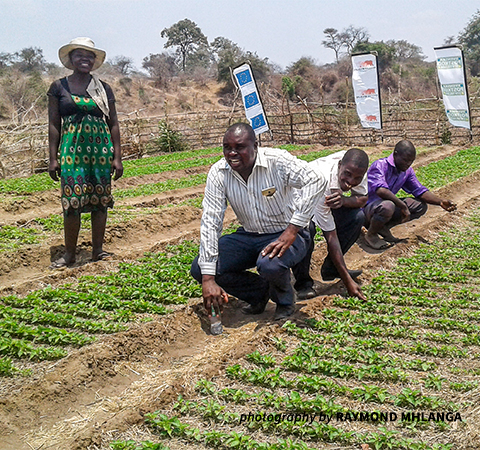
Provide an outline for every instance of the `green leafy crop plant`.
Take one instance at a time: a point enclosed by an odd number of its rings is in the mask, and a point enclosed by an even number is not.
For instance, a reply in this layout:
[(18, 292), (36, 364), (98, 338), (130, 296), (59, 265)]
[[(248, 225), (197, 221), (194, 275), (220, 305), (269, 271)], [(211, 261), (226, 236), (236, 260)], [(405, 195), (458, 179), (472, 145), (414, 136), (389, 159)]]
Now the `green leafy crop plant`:
[(129, 167), (125, 170), (124, 175), (126, 178), (136, 176), (140, 176), (154, 174), (191, 168), (212, 165), (219, 160), (222, 156), (215, 156), (206, 158), (178, 161), (169, 163), (144, 165), (133, 167)]
[(144, 157), (139, 159), (127, 160), (123, 163), (125, 172), (129, 170), (129, 169), (143, 166), (147, 166), (172, 162), (190, 159), (201, 158), (208, 156), (219, 155), (223, 152), (221, 147), (214, 147), (205, 149), (186, 151), (180, 152), (176, 152), (154, 156)]
[(0, 336), (0, 355), (9, 356), (17, 358), (27, 358), (34, 361), (53, 360), (64, 357), (68, 354), (66, 350), (54, 347), (34, 346), (29, 342), (25, 340)]
[(465, 343), (466, 337), (456, 337), (444, 334), (426, 333), (423, 336), (417, 335), (410, 339), (403, 339), (401, 343), (396, 341), (377, 337), (367, 338), (351, 336), (345, 333), (318, 333), (312, 330), (301, 328), (292, 323), (286, 322), (283, 327), (287, 332), (309, 342), (316, 342), (325, 344), (332, 343), (346, 347), (349, 346), (365, 349), (390, 350), (397, 352), (431, 356), (442, 358), (472, 358), (477, 356), (471, 350), (451, 345), (435, 346), (419, 340), (422, 337), (427, 340), (439, 342), (455, 342), (459, 344)]
[[(146, 423), (165, 438), (179, 438), (194, 443), (202, 443), (215, 447), (251, 450), (309, 450), (308, 442), (314, 443), (316, 449), (319, 443), (340, 443), (353, 445), (359, 442), (368, 442), (378, 450), (388, 449), (429, 450), (446, 450), (451, 447), (435, 444), (431, 446), (424, 443), (400, 437), (398, 432), (391, 431), (383, 427), (379, 427), (381, 431), (364, 433), (352, 431), (347, 431), (329, 424), (314, 422), (310, 424), (301, 421), (296, 423), (285, 421), (252, 421), (246, 424), (246, 429), (254, 431), (261, 431), (269, 436), (282, 434), (287, 439), (278, 439), (277, 443), (259, 442), (247, 435), (233, 431), (227, 433), (215, 431), (213, 436), (211, 431), (204, 431), (182, 422), (178, 417), (169, 417), (158, 412), (146, 415)], [(191, 409), (192, 413), (202, 416), (201, 412), (192, 403), (191, 408), (184, 409), (185, 414)], [(223, 415), (214, 421), (223, 422)], [(289, 436), (294, 436), (300, 440), (294, 441)], [(232, 420), (233, 416), (227, 419)]]
[(32, 324), (47, 325), (51, 325), (62, 328), (78, 329), (92, 333), (112, 333), (124, 330), (126, 326), (102, 320), (97, 321), (80, 319), (74, 315), (70, 314), (58, 313), (48, 311), (35, 307), (31, 309), (18, 309), (3, 305), (0, 305), (0, 318), (21, 321)]
[(205, 183), (207, 178), (207, 174), (197, 174), (176, 179), (167, 180), (162, 182), (146, 184), (143, 184), (138, 187), (127, 189), (119, 189), (115, 191), (115, 198), (119, 199), (150, 195), (156, 194), (170, 190), (186, 188), (197, 186)]
[(258, 350), (250, 354), (246, 355), (246, 359), (251, 362), (257, 365), (265, 367), (271, 367), (275, 366), (276, 362), (275, 358), (271, 355), (262, 355)]
[(429, 317), (419, 317), (412, 314), (412, 311), (404, 311), (401, 313), (393, 315), (387, 315), (377, 314), (359, 311), (355, 314), (345, 310), (340, 311), (338, 310), (325, 309), (323, 312), (324, 316), (330, 320), (337, 320), (347, 324), (353, 324), (358, 323), (370, 325), (382, 325), (387, 326), (391, 325), (412, 326), (418, 326), (436, 329), (462, 331), (466, 333), (480, 333), (480, 326), (475, 324), (462, 322), (452, 319), (437, 317), (433, 319)]
[(1, 356), (0, 357), (0, 377), (10, 377), (18, 374), (20, 371), (19, 369), (15, 367), (11, 359)]
[(170, 448), (161, 443), (154, 443), (150, 441), (145, 441), (138, 443), (133, 440), (124, 441), (118, 440), (110, 443), (109, 445), (112, 450), (170, 450)]
[[(198, 244), (190, 241), (186, 241), (180, 244), (166, 247), (165, 251), (146, 255), (137, 261), (129, 263), (120, 263), (117, 271), (97, 276), (83, 276), (78, 282), (55, 288), (49, 287), (32, 292), (24, 297), (20, 297), (12, 295), (0, 298), (0, 339), (3, 339), (0, 354), (21, 358), (42, 359), (56, 359), (66, 355), (66, 350), (57, 347), (87, 345), (96, 339), (91, 334), (118, 332), (127, 328), (126, 322), (131, 322), (137, 319), (137, 314), (165, 314), (169, 312), (165, 305), (185, 303), (189, 298), (201, 296), (201, 288), (189, 275), (191, 262), (198, 252)], [(56, 347), (43, 348), (37, 344), (48, 344)], [(9, 363), (5, 363), (5, 374)]]
[(82, 346), (93, 342), (95, 338), (80, 333), (70, 332), (66, 330), (52, 327), (34, 326), (28, 325), (12, 320), (0, 320), (0, 329), (2, 329), (2, 337), (10, 337), (21, 338), (33, 341), (35, 343), (43, 343), (60, 346), (68, 345), (77, 346)]
[(470, 174), (478, 170), (480, 158), (480, 147), (471, 147), (473, 148), (459, 150), (456, 154), (435, 162), (431, 163), (427, 166), (420, 167), (416, 169), (416, 174), (420, 181), (431, 189), (435, 189), (444, 186)]
[(39, 235), (39, 231), (33, 228), (28, 227), (22, 228), (10, 225), (0, 225), (0, 252), (7, 251), (13, 251), (17, 249), (22, 246), (35, 244), (39, 243), (41, 238)]

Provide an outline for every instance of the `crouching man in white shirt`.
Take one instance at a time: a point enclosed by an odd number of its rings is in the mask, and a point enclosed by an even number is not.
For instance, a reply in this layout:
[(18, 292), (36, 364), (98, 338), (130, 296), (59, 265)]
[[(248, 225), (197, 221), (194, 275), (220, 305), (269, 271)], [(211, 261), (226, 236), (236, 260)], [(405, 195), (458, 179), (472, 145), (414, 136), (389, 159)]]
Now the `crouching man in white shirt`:
[[(322, 280), (331, 282), (337, 278), (341, 278), (350, 296), (366, 299), (355, 279), (362, 274), (362, 270), (348, 270), (343, 256), (357, 240), (364, 224), (365, 218), (362, 208), (366, 204), (368, 196), (367, 171), (369, 163), (368, 156), (363, 150), (353, 148), (347, 151), (341, 151), (313, 161), (309, 164), (319, 176), (327, 179), (327, 188), (315, 206), (313, 220), (310, 224), (311, 239), (306, 257), (297, 265), (293, 269), (298, 299), (306, 299), (315, 297), (314, 282), (309, 273), (310, 269), (311, 256), (314, 248), (314, 238), (316, 231), (316, 224), (322, 231), (327, 244), (328, 254), (323, 263), (321, 270)], [(351, 195), (345, 197), (344, 193), (351, 191)]]
[[(208, 174), (204, 197), (199, 256), (192, 262), (191, 275), (202, 284), (202, 294), (207, 314), (211, 315), (212, 307), (218, 313), (221, 309), (227, 293), (247, 302), (249, 306), (243, 309), (246, 314), (261, 314), (270, 299), (276, 303), (275, 321), (286, 318), (295, 312), (295, 292), (291, 284), (291, 269), (304, 258), (310, 245), (309, 221), (313, 214), (313, 210), (325, 190), (326, 180), (315, 172), (312, 167), (283, 150), (258, 147), (253, 129), (245, 123), (237, 123), (228, 129), (223, 140), (223, 158), (212, 166)], [(241, 225), (237, 231), (228, 235), (221, 236), (227, 200), (234, 211)], [(292, 201), (295, 189), (300, 190), (302, 198), (297, 202)], [(247, 270), (255, 267), (258, 273)]]

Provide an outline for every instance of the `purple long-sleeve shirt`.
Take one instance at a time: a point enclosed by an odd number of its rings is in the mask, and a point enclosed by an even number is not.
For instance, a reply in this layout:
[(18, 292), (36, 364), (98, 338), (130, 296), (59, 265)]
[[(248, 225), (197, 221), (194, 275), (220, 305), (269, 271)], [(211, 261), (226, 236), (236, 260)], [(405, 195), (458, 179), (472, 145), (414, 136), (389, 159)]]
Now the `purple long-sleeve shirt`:
[(392, 152), (390, 156), (375, 161), (370, 167), (368, 171), (368, 199), (367, 204), (371, 203), (377, 200), (381, 199), (376, 193), (377, 189), (381, 188), (385, 188), (396, 194), (401, 189), (415, 197), (421, 196), (425, 192), (429, 190), (419, 182), (411, 166), (403, 173), (396, 168)]

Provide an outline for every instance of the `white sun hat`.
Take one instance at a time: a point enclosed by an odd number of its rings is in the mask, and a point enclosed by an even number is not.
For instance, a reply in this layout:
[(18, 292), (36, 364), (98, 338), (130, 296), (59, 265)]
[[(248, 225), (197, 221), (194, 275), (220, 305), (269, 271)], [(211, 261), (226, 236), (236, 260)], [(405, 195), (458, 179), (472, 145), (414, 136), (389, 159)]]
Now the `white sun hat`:
[(59, 58), (62, 63), (66, 68), (74, 70), (69, 56), (70, 52), (76, 49), (84, 49), (90, 51), (95, 54), (96, 57), (92, 70), (98, 69), (103, 63), (106, 57), (106, 52), (103, 50), (95, 48), (95, 45), (92, 39), (85, 37), (78, 37), (73, 39), (67, 44), (63, 46), (59, 49)]

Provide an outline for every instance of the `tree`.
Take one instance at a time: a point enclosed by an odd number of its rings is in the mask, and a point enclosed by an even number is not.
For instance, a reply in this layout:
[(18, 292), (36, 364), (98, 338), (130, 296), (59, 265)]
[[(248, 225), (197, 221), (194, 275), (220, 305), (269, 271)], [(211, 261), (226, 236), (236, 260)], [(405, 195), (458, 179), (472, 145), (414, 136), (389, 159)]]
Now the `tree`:
[(236, 67), (242, 62), (244, 53), (238, 45), (229, 39), (222, 37), (217, 37), (210, 45), (212, 51), (213, 57), (217, 64), (217, 81), (225, 83), (225, 91), (233, 91), (235, 87), (231, 79), (230, 69)]
[(181, 57), (183, 70), (185, 73), (187, 57), (202, 45), (209, 45), (206, 37), (198, 26), (192, 21), (188, 19), (185, 19), (180, 21), (168, 28), (163, 29), (161, 33), (162, 38), (167, 37), (167, 41), (164, 46), (166, 49), (173, 46), (178, 47), (177, 51)]
[(175, 58), (167, 53), (162, 53), (160, 54), (151, 54), (143, 59), (142, 66), (144, 68), (148, 71), (151, 77), (155, 79), (155, 83), (157, 87), (165, 87), (169, 79), (177, 74), (178, 69), (175, 62)]
[(9, 53), (1, 52), (0, 55), (0, 70), (4, 69), (10, 65), (11, 64), (14, 57), (13, 55)]
[(392, 64), (395, 58), (395, 53), (396, 51), (394, 46), (389, 44), (382, 41), (378, 41), (374, 42), (358, 42), (351, 52), (356, 53), (365, 53), (375, 51), (378, 55), (378, 64), (380, 71), (384, 71), (389, 68)]
[(322, 41), (322, 45), (327, 48), (334, 50), (337, 64), (339, 60), (339, 54), (341, 49), (344, 45), (341, 34), (334, 28), (326, 28), (323, 32), (326, 36), (327, 39)]
[(405, 40), (399, 40), (397, 41), (393, 40), (389, 40), (385, 43), (389, 46), (393, 47), (395, 51), (395, 58), (398, 62), (413, 61), (417, 62), (423, 61), (427, 58), (423, 53), (422, 48), (414, 44), (409, 43)]
[(34, 71), (30, 74), (26, 75), (15, 68), (8, 71), (8, 73), (0, 79), (0, 85), (3, 91), (2, 97), (9, 101), (14, 114), (13, 121), (20, 124), (29, 112), (36, 114), (36, 106), (43, 110), (46, 106), (47, 100), (46, 92), (47, 86), (39, 71)]
[(298, 60), (287, 67), (287, 72), (296, 75), (303, 77), (307, 75), (316, 67), (315, 62), (313, 58), (304, 56)]
[(210, 47), (215, 60), (216, 62), (220, 58), (222, 54), (228, 53), (236, 54), (240, 54), (241, 50), (239, 46), (228, 38), (222, 37), (221, 36), (215, 38), (213, 42), (210, 43)]
[(41, 72), (45, 71), (46, 61), (43, 55), (43, 50), (39, 48), (35, 47), (29, 47), (25, 48), (14, 54), (14, 60), (15, 58), (14, 66), (24, 73)]
[(476, 10), (478, 11), (474, 14), (465, 28), (459, 35), (458, 42), (463, 45), (465, 58), (467, 65), (470, 69), (472, 76), (476, 76), (480, 75), (480, 10)]
[(449, 45), (453, 45), (457, 43), (457, 38), (455, 36), (451, 35), (452, 36), (448, 36), (444, 39), (444, 43), (442, 43), (446, 46)]
[(125, 76), (127, 76), (129, 72), (133, 69), (133, 59), (122, 55), (120, 55), (113, 58), (113, 59), (109, 61), (110, 65), (121, 74)]
[(351, 25), (345, 29), (341, 32), (339, 36), (341, 41), (346, 48), (349, 54), (351, 54), (353, 49), (358, 43), (363, 42), (368, 42), (369, 34), (365, 28), (361, 27), (355, 27)]
[(234, 90), (235, 86), (232, 81), (231, 77), (230, 70), (243, 63), (248, 62), (251, 66), (257, 82), (265, 81), (270, 72), (271, 68), (268, 62), (268, 58), (260, 58), (255, 52), (245, 51), (232, 41), (224, 37), (217, 37), (210, 45), (214, 59), (217, 63), (217, 81), (225, 83), (225, 92), (230, 92)]
[(254, 52), (249, 51), (245, 52), (242, 51), (238, 59), (226, 59), (219, 61), (219, 75), (223, 73), (223, 80), (219, 81), (225, 81), (227, 90), (234, 91), (234, 86), (230, 74), (230, 68), (233, 68), (243, 63), (249, 63), (252, 69), (254, 75), (257, 82), (262, 82), (266, 80), (270, 72), (270, 68), (268, 62), (268, 58), (261, 58)]
[(186, 64), (186, 70), (192, 72), (196, 68), (200, 68), (207, 69), (211, 66), (213, 58), (211, 50), (209, 46), (204, 44), (200, 44), (196, 50), (187, 57)]

